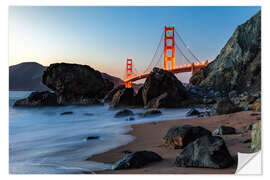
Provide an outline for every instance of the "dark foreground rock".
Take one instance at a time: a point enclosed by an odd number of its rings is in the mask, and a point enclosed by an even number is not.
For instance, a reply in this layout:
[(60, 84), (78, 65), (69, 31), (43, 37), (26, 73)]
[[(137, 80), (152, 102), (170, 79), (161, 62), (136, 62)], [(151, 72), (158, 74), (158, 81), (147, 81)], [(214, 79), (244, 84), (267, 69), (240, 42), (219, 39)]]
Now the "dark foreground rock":
[(86, 138), (88, 139), (86, 140), (93, 140), (101, 138), (98, 136), (90, 136)]
[(64, 112), (59, 115), (70, 115), (74, 113), (71, 111), (66, 111), (68, 112)]
[(160, 110), (156, 109), (151, 109), (153, 110), (149, 110), (145, 112), (137, 114), (140, 115), (138, 116), (145, 117), (158, 116), (162, 114), (162, 112)]
[(140, 168), (148, 164), (155, 162), (161, 161), (162, 159), (162, 157), (157, 154), (157, 153), (149, 151), (139, 151), (131, 153), (130, 153), (125, 157), (114, 164), (112, 168), (114, 169), (112, 170), (129, 169), (136, 168)]
[(202, 127), (198, 126), (184, 125), (185, 126), (174, 127), (170, 128), (164, 138), (166, 146), (167, 145), (172, 146), (176, 149), (181, 148), (183, 148), (193, 141), (200, 137), (207, 135), (211, 135), (211, 132), (208, 130)]
[(236, 129), (232, 127), (226, 126), (222, 126), (220, 127), (215, 130), (214, 130), (212, 134), (215, 135), (220, 135), (235, 134), (236, 133)]
[(173, 73), (158, 68), (154, 68), (150, 75), (147, 78), (142, 88), (142, 99), (145, 107), (150, 108), (160, 108), (167, 107), (165, 108), (183, 107), (187, 106), (190, 102), (188, 102), (189, 98), (189, 95), (186, 89), (183, 85), (176, 77)]
[(219, 100), (213, 109), (212, 112), (213, 115), (217, 115), (228, 114), (240, 111), (242, 110), (237, 106), (232, 103), (229, 98), (221, 98), (223, 99)]
[(24, 99), (18, 100), (14, 103), (14, 107), (32, 107), (49, 106), (56, 106), (58, 105), (57, 100), (57, 98), (55, 94), (48, 91), (43, 91), (45, 92), (32, 92), (28, 97)]
[(129, 116), (133, 116), (134, 114), (131, 110), (127, 109), (123, 109), (123, 110), (118, 111), (115, 115), (114, 117), (118, 118), (123, 117)]
[(186, 114), (186, 116), (190, 116), (199, 115), (201, 114), (199, 111), (194, 108), (191, 108)]
[(74, 64), (60, 63), (55, 63), (57, 64), (52, 64), (45, 70), (43, 74), (42, 81), (46, 86), (54, 91), (57, 97), (57, 102), (62, 105), (71, 104), (83, 104), (81, 105), (96, 104), (100, 102), (97, 99), (105, 98), (104, 97), (113, 87), (113, 83), (107, 80), (108, 79), (103, 79), (100, 72), (95, 70), (89, 66), (85, 65)]
[(185, 147), (181, 153), (176, 157), (176, 159), (175, 163), (177, 167), (191, 167), (212, 168), (226, 168), (230, 166), (234, 163), (234, 161), (228, 150), (224, 141), (221, 137), (208, 135), (200, 138), (199, 138)]
[(121, 90), (125, 88), (125, 86), (124, 85), (120, 85), (116, 87), (115, 88), (108, 92), (104, 98), (104, 102), (111, 102), (115, 93), (119, 90)]
[(121, 89), (117, 91), (114, 95), (112, 100), (110, 104), (110, 108), (113, 108), (127, 106), (133, 106), (134, 103), (133, 102), (134, 91), (133, 88), (123, 88), (125, 89)]

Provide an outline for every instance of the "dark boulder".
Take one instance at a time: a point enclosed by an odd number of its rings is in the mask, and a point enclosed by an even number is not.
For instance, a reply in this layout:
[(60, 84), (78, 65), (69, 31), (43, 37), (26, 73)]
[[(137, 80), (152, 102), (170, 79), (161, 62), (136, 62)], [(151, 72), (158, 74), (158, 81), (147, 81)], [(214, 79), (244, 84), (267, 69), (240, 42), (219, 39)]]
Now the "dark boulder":
[(200, 115), (200, 112), (194, 108), (191, 108), (186, 114), (186, 116), (189, 116)]
[(158, 116), (162, 114), (162, 112), (160, 110), (156, 109), (152, 109), (145, 112), (137, 114), (142, 117), (147, 117)]
[(190, 103), (185, 101), (189, 100), (189, 95), (186, 89), (183, 85), (176, 77), (174, 74), (168, 71), (162, 69), (156, 68), (153, 69), (153, 70), (147, 78), (142, 88), (142, 99), (145, 107), (150, 108), (160, 108), (164, 107), (169, 108), (179, 107), (183, 107)]
[(231, 99), (225, 98), (221, 98), (223, 99), (219, 100), (213, 109), (212, 112), (213, 115), (219, 115), (232, 113), (237, 112), (242, 110), (237, 106), (233, 104), (230, 100)]
[(86, 140), (93, 140), (101, 138), (98, 136), (90, 136), (86, 138), (88, 139)]
[(133, 116), (134, 114), (131, 110), (127, 109), (123, 109), (123, 110), (118, 111), (115, 115), (114, 117), (118, 118), (123, 117), (129, 116)]
[(14, 107), (32, 107), (49, 106), (56, 106), (58, 105), (57, 100), (57, 98), (55, 94), (48, 91), (43, 91), (45, 92), (32, 92), (27, 98), (18, 100), (14, 103)]
[(119, 90), (123, 89), (126, 87), (124, 85), (120, 85), (116, 87), (115, 88), (108, 92), (104, 98), (104, 102), (111, 102), (115, 93)]
[(208, 130), (202, 127), (198, 126), (185, 125), (183, 126), (173, 127), (169, 129), (167, 133), (163, 139), (165, 140), (165, 144), (171, 146), (172, 146), (176, 149), (185, 147), (186, 146), (193, 141), (200, 137), (207, 135), (211, 135), (211, 132)]
[(134, 104), (134, 92), (133, 88), (123, 88), (125, 89), (121, 89), (116, 92), (113, 97), (112, 101), (110, 103), (110, 108), (114, 108), (124, 106), (133, 106)]
[(93, 104), (98, 104), (100, 103), (97, 99), (103, 98), (113, 87), (113, 83), (105, 79), (103, 79), (100, 72), (95, 70), (89, 66), (85, 65), (74, 64), (60, 63), (55, 63), (57, 64), (52, 64), (45, 70), (43, 74), (42, 81), (46, 86), (54, 91), (57, 97), (57, 102), (62, 105), (69, 104), (80, 104), (84, 105)]
[(222, 127), (218, 128), (211, 133), (214, 135), (224, 135), (231, 134), (235, 134), (236, 132), (235, 128), (227, 126), (220, 126)]
[(71, 111), (66, 111), (68, 112), (64, 112), (59, 115), (70, 115), (74, 113)]
[(234, 163), (234, 161), (229, 152), (224, 141), (221, 137), (208, 135), (199, 138), (185, 147), (181, 153), (176, 157), (176, 159), (175, 163), (177, 167), (190, 167), (211, 168), (226, 168), (230, 166)]
[(125, 157), (117, 162), (113, 165), (113, 170), (128, 169), (133, 169), (140, 168), (148, 164), (155, 162), (161, 161), (163, 159), (157, 153), (149, 151), (138, 151), (136, 152), (130, 153)]

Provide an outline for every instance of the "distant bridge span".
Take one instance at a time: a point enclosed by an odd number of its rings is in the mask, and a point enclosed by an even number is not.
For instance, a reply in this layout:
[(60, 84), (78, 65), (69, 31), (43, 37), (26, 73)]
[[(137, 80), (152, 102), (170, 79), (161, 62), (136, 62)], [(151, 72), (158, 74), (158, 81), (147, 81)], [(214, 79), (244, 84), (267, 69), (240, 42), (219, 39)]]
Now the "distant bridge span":
[[(178, 33), (175, 30), (175, 26), (169, 27), (164, 26), (166, 27), (165, 28), (162, 34), (161, 39), (153, 57), (151, 62), (144, 73), (134, 73), (134, 70), (136, 70), (135, 66), (133, 64), (132, 59), (127, 59), (126, 64), (126, 76), (124, 81), (125, 83), (125, 87), (127, 88), (131, 88), (132, 86), (132, 82), (142, 79), (146, 78), (150, 75), (151, 71), (149, 68), (155, 58), (161, 44), (164, 35), (164, 48), (158, 61), (160, 61), (163, 55), (163, 69), (173, 73), (175, 74), (177, 73), (192, 72), (192, 74), (196, 73), (197, 72), (202, 68), (208, 65), (210, 61), (200, 61), (191, 51), (189, 47), (185, 43)], [(175, 31), (178, 36), (177, 36), (186, 49), (187, 51), (197, 62), (192, 62), (183, 52), (175, 42)], [(180, 54), (188, 63), (179, 66), (175, 65), (175, 50), (179, 50)]]

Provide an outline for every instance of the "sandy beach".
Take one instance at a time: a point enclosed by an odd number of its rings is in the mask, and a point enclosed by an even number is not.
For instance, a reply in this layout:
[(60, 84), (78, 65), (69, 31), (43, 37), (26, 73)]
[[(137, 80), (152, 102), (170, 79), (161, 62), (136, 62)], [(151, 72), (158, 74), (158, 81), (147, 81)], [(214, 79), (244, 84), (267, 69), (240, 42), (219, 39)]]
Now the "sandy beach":
[(132, 151), (144, 150), (153, 151), (157, 153), (163, 157), (163, 161), (151, 164), (139, 169), (121, 170), (111, 171), (113, 170), (94, 172), (100, 174), (230, 174), (235, 173), (237, 166), (236, 164), (230, 168), (222, 169), (198, 168), (185, 168), (175, 167), (174, 162), (176, 157), (181, 151), (181, 149), (172, 149), (163, 146), (163, 140), (162, 140), (168, 129), (174, 126), (179, 126), (187, 124), (195, 126), (201, 126), (212, 131), (221, 126), (222, 125), (235, 127), (236, 131), (236, 134), (230, 135), (222, 135), (225, 141), (229, 151), (233, 157), (237, 157), (237, 152), (246, 153), (250, 153), (250, 143), (245, 143), (242, 141), (249, 139), (251, 131), (247, 129), (249, 125), (259, 120), (261, 116), (260, 113), (252, 111), (245, 111), (231, 114), (215, 116), (184, 119), (172, 120), (157, 122), (132, 125), (132, 131), (128, 133), (136, 138), (135, 140), (128, 144), (95, 156), (88, 158), (89, 161), (94, 161), (106, 163), (113, 163), (124, 157), (123, 151), (127, 150)]

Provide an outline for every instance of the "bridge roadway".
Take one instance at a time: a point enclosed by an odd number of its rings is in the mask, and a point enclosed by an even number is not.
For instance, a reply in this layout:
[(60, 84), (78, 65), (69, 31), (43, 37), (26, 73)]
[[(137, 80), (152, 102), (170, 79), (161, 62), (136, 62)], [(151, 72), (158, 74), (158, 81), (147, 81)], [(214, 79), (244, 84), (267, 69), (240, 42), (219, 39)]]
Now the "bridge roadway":
[[(192, 74), (196, 73), (197, 72), (202, 68), (209, 64), (209, 61), (204, 62), (204, 60), (202, 63), (198, 63), (186, 64), (182, 66), (178, 66), (173, 69), (169, 69), (167, 70), (175, 74), (177, 73), (192, 72)], [(127, 79), (124, 81), (125, 83), (132, 82), (142, 79), (147, 78), (150, 74), (152, 72), (146, 72), (148, 73), (144, 73), (133, 77), (129, 79)]]

